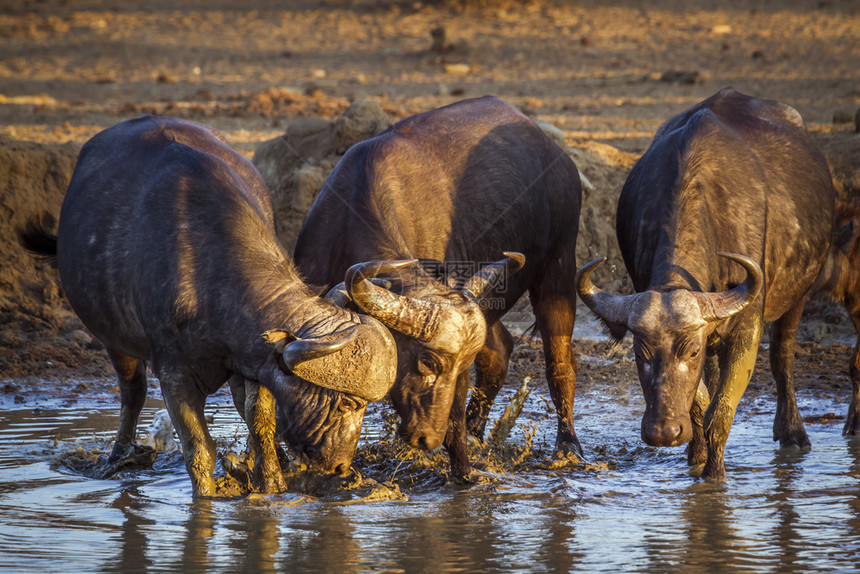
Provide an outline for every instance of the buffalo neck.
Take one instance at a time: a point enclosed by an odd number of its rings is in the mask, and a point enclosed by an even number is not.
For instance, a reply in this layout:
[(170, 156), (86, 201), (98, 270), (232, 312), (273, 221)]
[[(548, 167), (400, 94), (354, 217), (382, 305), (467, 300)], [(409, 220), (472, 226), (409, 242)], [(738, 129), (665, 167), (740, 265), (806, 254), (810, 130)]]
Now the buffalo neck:
[[(714, 242), (710, 239), (714, 236), (711, 229), (713, 219), (709, 217), (707, 207), (699, 194), (685, 192), (676, 196), (672, 209), (675, 217), (674, 225), (665, 227), (660, 231), (653, 257), (652, 270), (648, 290), (667, 291), (677, 289), (684, 289), (696, 292), (713, 290), (713, 280)], [(677, 201), (678, 196), (686, 198), (681, 202)]]

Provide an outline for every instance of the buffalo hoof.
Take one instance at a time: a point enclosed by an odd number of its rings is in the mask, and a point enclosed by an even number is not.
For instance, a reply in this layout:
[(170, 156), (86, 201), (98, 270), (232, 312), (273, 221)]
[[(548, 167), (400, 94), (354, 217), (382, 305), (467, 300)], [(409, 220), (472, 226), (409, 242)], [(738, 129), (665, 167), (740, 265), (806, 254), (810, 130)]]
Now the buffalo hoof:
[(578, 438), (574, 435), (570, 435), (565, 438), (558, 437), (556, 443), (556, 452), (565, 455), (575, 455), (584, 460), (584, 453)]
[(460, 487), (469, 487), (479, 483), (479, 473), (471, 470), (465, 474), (452, 473), (449, 479), (449, 484)]
[(857, 412), (857, 408), (853, 400), (849, 407), (848, 412), (843, 430), (843, 435), (848, 436), (853, 436), (860, 435), (860, 417)]
[(222, 466), (226, 474), (233, 478), (237, 482), (246, 490), (252, 491), (252, 473), (248, 465), (247, 458), (242, 458), (234, 453), (230, 452), (222, 456), (221, 460)]
[(778, 440), (781, 448), (793, 447), (806, 448), (812, 446), (805, 430), (802, 426), (800, 428), (792, 431), (785, 431), (777, 436), (775, 432), (774, 441)]
[(155, 461), (156, 457), (156, 452), (153, 448), (146, 446), (133, 443), (126, 447), (119, 449), (115, 446), (111, 454), (107, 460), (97, 473), (101, 479), (109, 478), (121, 470), (138, 470), (151, 468)]
[(725, 468), (723, 464), (715, 465), (710, 465), (706, 462), (700, 477), (701, 479), (714, 482), (725, 482), (726, 476)]

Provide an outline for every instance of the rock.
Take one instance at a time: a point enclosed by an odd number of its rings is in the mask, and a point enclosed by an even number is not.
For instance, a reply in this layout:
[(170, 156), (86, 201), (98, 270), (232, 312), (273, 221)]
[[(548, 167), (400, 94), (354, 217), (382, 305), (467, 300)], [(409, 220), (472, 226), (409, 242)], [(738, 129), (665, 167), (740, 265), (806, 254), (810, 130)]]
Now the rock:
[(16, 348), (21, 347), (24, 343), (24, 341), (18, 332), (13, 329), (5, 329), (0, 332), (0, 346), (7, 348)]
[(463, 76), (468, 75), (471, 71), (471, 67), (469, 64), (461, 63), (447, 63), (443, 66), (445, 72), (449, 74), (459, 76)]
[(383, 131), (390, 125), (390, 119), (378, 103), (365, 100), (361, 100), (351, 104), (335, 122), (334, 126), (335, 134), (335, 152), (339, 155), (343, 154), (350, 147), (354, 144), (374, 136)]
[(389, 118), (377, 103), (361, 100), (354, 103), (334, 122), (318, 117), (305, 117), (290, 123), (282, 136), (262, 143), (255, 151), (252, 161), (260, 172), (270, 190), (276, 215), (278, 237), (291, 253), (304, 218), (326, 179), (342, 154), (354, 144), (378, 134), (390, 125)]
[(156, 412), (150, 425), (144, 432), (144, 436), (140, 442), (142, 446), (150, 448), (155, 452), (168, 452), (180, 448), (173, 435), (174, 429), (168, 412), (165, 408)]
[(849, 111), (845, 110), (837, 110), (833, 112), (832, 121), (833, 124), (848, 124), (854, 122), (856, 116)]
[(66, 340), (70, 342), (78, 345), (82, 347), (88, 347), (92, 342), (92, 338), (89, 334), (82, 330), (74, 330), (65, 336)]
[(690, 71), (671, 70), (662, 73), (660, 77), (660, 81), (680, 84), (685, 85), (695, 85), (700, 79), (700, 73), (694, 70)]

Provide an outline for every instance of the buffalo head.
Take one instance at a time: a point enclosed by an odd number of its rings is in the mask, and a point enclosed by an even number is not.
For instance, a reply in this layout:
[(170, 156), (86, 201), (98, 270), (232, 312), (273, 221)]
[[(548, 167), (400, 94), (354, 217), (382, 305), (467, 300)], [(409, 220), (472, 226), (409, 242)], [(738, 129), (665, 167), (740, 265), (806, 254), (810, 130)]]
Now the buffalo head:
[(627, 330), (631, 331), (638, 373), (646, 404), (641, 426), (642, 439), (651, 446), (677, 446), (692, 439), (690, 412), (703, 371), (707, 339), (721, 321), (738, 313), (755, 299), (763, 284), (762, 270), (754, 261), (741, 255), (718, 253), (722, 256), (741, 264), (748, 272), (745, 281), (733, 289), (718, 293), (705, 293), (679, 289), (661, 291), (651, 290), (624, 296), (606, 293), (592, 284), (589, 275), (605, 258), (590, 262), (578, 271), (576, 279), (577, 292), (585, 304), (603, 320), (618, 340)]
[(374, 284), (365, 277), (389, 271), (385, 263), (371, 262), (353, 266), (346, 273), (345, 288), (352, 300), (365, 312), (391, 329), (397, 344), (397, 379), (389, 395), (401, 420), (400, 435), (412, 446), (431, 450), (441, 445), (448, 428), (448, 420), (455, 393), (458, 376), (469, 368), (486, 337), (486, 322), (482, 310), (492, 291), (491, 287), (503, 274), (517, 271), (525, 261), (520, 253), (505, 253), (506, 258), (482, 268), (459, 288), (447, 286), (428, 277), (399, 294)]
[[(279, 431), (293, 450), (307, 457), (311, 468), (325, 472), (344, 474), (350, 467), (360, 434), (364, 412), (368, 403), (382, 399), (388, 392), (394, 382), (397, 371), (397, 355), (395, 342), (389, 330), (374, 318), (340, 309), (341, 313), (350, 318), (333, 332), (301, 338), (285, 330), (275, 329), (262, 334), (264, 338), (273, 348), (278, 366), (273, 368), (275, 385), (269, 385), (279, 405)], [(327, 331), (325, 317), (337, 315), (330, 310), (312, 317), (313, 331)], [(316, 302), (324, 308), (341, 307), (343, 302), (327, 297)], [(412, 264), (413, 261), (386, 262), (390, 269)]]

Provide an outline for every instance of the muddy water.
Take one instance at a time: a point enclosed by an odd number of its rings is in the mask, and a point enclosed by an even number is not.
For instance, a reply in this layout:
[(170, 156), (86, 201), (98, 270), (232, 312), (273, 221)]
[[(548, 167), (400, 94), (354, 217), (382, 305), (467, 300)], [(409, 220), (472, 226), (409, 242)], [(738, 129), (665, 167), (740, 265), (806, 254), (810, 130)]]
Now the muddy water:
[[(687, 472), (683, 449), (646, 448), (637, 436), (642, 406), (637, 382), (593, 383), (581, 382), (577, 405), (579, 433), (587, 452), (587, 464), (554, 460), (551, 445), (555, 425), (546, 407), (546, 388), (536, 387), (527, 399), (524, 411), (506, 445), (493, 455), (477, 455), (477, 483), (465, 488), (446, 483), (444, 456), (420, 456), (374, 446), (386, 437), (383, 405), (370, 412), (357, 468), (365, 477), (360, 489), (322, 488), (310, 480), (307, 489), (278, 495), (192, 501), (188, 477), (178, 453), (159, 454), (153, 469), (128, 471), (108, 480), (86, 476), (87, 463), (108, 452), (118, 412), (111, 400), (5, 402), (0, 410), (0, 569), (49, 572), (90, 571), (334, 571), (351, 572), (564, 571), (687, 572), (693, 570), (766, 572), (855, 571), (860, 553), (860, 441), (841, 437), (841, 422), (825, 415), (845, 412), (844, 391), (798, 393), (813, 448), (806, 452), (777, 449), (770, 439), (774, 400), (763, 395), (742, 404), (727, 449), (728, 482), (719, 485), (693, 479)], [(220, 451), (241, 445), (243, 429), (226, 395), (218, 395), (208, 406)], [(142, 421), (144, 428), (162, 403), (154, 398), (148, 402)], [(508, 398), (501, 398), (495, 418)], [(606, 359), (583, 357), (584, 362)]]

